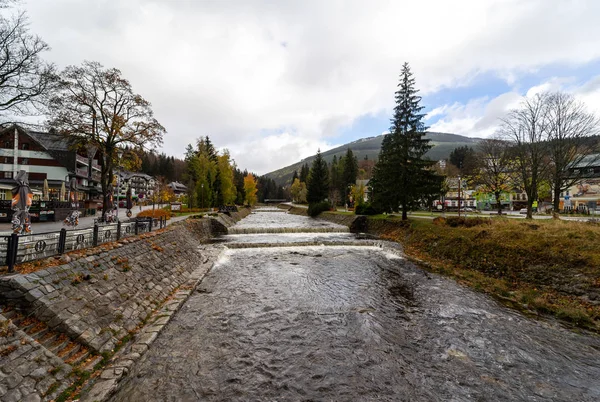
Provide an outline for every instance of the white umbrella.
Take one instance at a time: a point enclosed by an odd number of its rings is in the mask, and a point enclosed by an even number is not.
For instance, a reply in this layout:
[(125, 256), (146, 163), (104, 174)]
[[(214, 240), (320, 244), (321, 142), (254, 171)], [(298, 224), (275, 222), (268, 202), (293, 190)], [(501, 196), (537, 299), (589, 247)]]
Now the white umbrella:
[(65, 182), (62, 182), (61, 188), (60, 191), (60, 201), (65, 201), (66, 199), (66, 189)]

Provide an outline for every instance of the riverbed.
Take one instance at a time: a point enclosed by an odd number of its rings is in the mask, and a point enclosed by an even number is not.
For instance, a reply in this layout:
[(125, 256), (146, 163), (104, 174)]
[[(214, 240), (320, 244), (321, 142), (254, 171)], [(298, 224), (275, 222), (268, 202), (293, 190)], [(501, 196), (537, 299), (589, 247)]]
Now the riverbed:
[[(220, 259), (125, 380), (113, 401), (205, 400), (210, 401), (492, 401), (600, 401), (600, 340), (597, 336), (574, 333), (553, 322), (532, 320), (501, 306), (486, 296), (459, 285), (452, 280), (425, 272), (404, 258), (400, 251), (383, 243), (357, 239), (345, 230), (325, 222), (270, 209), (255, 212), (235, 226), (253, 233), (224, 236), (216, 247), (224, 247)], [(273, 233), (289, 226), (294, 233)]]

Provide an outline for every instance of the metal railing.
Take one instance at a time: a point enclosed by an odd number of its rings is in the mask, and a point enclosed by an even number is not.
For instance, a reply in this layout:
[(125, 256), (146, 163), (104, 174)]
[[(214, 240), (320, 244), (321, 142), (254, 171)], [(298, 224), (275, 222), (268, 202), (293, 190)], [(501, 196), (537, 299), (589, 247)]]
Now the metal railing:
[(5, 264), (8, 268), (9, 273), (13, 272), (16, 264), (28, 262), (61, 254), (75, 250), (84, 249), (119, 240), (128, 237), (150, 232), (154, 229), (161, 229), (166, 227), (166, 218), (148, 218), (136, 218), (128, 222), (121, 222), (109, 224), (95, 224), (92, 228), (68, 230), (64, 228), (57, 232), (52, 232), (24, 235), (15, 234), (0, 236), (0, 256), (5, 255)]

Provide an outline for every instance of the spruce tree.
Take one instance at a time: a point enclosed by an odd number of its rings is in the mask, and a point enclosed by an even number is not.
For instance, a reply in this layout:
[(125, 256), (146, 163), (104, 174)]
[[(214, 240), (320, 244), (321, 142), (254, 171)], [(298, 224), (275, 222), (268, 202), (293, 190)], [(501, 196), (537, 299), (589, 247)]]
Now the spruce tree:
[(395, 97), (396, 104), (389, 134), (384, 137), (379, 156), (370, 185), (373, 203), (376, 208), (388, 212), (402, 210), (402, 219), (406, 221), (408, 211), (419, 203), (438, 186), (441, 186), (442, 178), (436, 175), (431, 168), (435, 162), (424, 159), (424, 155), (432, 146), (424, 136), (427, 128), (422, 121), (425, 115), (421, 113), (424, 107), (420, 105), (421, 97), (417, 95), (418, 90), (414, 88), (415, 82), (408, 63), (404, 63)]
[(358, 162), (356, 157), (349, 147), (345, 156), (343, 159), (343, 171), (342, 178), (344, 190), (343, 193), (347, 201), (350, 193), (350, 186), (355, 185), (357, 179), (358, 173)]
[(301, 169), (299, 178), (301, 182), (307, 183), (310, 170), (309, 166), (305, 163), (302, 167)]
[(319, 148), (315, 159), (312, 164), (308, 177), (307, 186), (307, 200), (309, 204), (318, 203), (324, 201), (328, 196), (329, 185), (328, 170), (328, 166), (321, 154)]

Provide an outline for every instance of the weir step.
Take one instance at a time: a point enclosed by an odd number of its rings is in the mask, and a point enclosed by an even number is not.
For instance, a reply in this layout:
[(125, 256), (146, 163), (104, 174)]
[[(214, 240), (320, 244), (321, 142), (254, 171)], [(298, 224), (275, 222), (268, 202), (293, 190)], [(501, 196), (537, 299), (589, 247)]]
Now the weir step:
[[(92, 355), (87, 347), (69, 337), (65, 334), (49, 328), (47, 324), (39, 320), (31, 315), (27, 316), (21, 311), (12, 307), (4, 307), (2, 310), (2, 315), (41, 345), (47, 350), (55, 355), (66, 363), (74, 367), (84, 363), (89, 364), (85, 361)], [(103, 358), (97, 355), (93, 360), (94, 362), (93, 366)]]
[(68, 358), (65, 362), (73, 366), (77, 366), (79, 365), (87, 359), (91, 354), (88, 349), (82, 346), (77, 353), (73, 354), (70, 358)]
[(48, 348), (51, 352), (57, 355), (59, 351), (66, 347), (70, 341), (70, 339), (64, 335), (62, 334), (58, 336), (58, 337)]
[(83, 365), (82, 370), (91, 372), (92, 371), (93, 371), (95, 366), (103, 360), (103, 357), (98, 355), (94, 357)]
[(81, 348), (82, 347), (80, 344), (73, 342), (68, 342), (66, 346), (59, 351), (58, 350), (57, 356), (61, 358), (63, 361), (67, 361), (70, 357), (74, 356)]
[(232, 227), (228, 229), (228, 234), (270, 234), (293, 233), (348, 233), (350, 232), (349, 228), (345, 227), (327, 227), (293, 228), (248, 228)]

